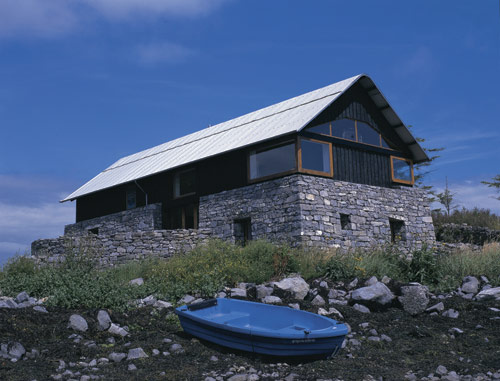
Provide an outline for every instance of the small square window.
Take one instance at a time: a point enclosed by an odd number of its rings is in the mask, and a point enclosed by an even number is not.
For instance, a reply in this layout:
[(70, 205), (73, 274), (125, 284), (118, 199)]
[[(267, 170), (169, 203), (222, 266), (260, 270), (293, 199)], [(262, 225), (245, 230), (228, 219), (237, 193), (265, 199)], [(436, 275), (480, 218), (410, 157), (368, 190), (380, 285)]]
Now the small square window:
[(344, 214), (340, 214), (340, 218), (341, 228), (342, 230), (346, 230), (350, 229), (350, 215)]
[(405, 241), (405, 226), (404, 221), (395, 219), (389, 219), (390, 230), (391, 234), (391, 242), (393, 243), (397, 243), (403, 241)]
[(238, 219), (234, 220), (234, 234), (235, 242), (240, 245), (245, 246), (251, 239), (251, 218), (244, 218), (242, 219)]
[(174, 197), (176, 198), (187, 195), (194, 194), (196, 190), (195, 187), (196, 180), (195, 177), (195, 169), (190, 169), (190, 170), (179, 172), (175, 174), (174, 179)]
[(90, 234), (97, 235), (99, 234), (99, 228), (97, 227), (95, 228), (88, 229), (88, 233)]

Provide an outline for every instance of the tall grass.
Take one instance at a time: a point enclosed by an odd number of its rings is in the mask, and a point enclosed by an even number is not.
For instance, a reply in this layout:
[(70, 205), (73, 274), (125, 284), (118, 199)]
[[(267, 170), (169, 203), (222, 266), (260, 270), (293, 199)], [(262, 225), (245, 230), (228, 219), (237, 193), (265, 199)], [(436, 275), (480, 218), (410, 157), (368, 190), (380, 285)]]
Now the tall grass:
[(485, 227), (494, 230), (500, 230), (500, 217), (493, 213), (488, 209), (481, 209), (477, 208), (467, 209), (463, 208), (452, 212), (449, 216), (444, 213), (435, 210), (432, 214), (434, 224), (438, 225), (447, 224), (445, 223), (465, 224), (472, 226)]
[[(174, 302), (187, 293), (211, 297), (226, 286), (233, 286), (240, 282), (262, 283), (292, 273), (299, 273), (306, 279), (324, 277), (334, 280), (350, 281), (355, 277), (366, 278), (373, 276), (382, 277), (386, 275), (401, 282), (416, 281), (428, 285), (432, 290), (448, 291), (459, 286), (463, 277), (469, 275), (488, 277), (493, 285), (500, 285), (500, 243), (485, 246), (481, 252), (461, 251), (445, 255), (435, 255), (431, 249), (424, 248), (407, 255), (390, 246), (361, 251), (355, 250), (345, 253), (335, 250), (323, 250), (307, 248), (293, 249), (284, 245), (279, 246), (263, 241), (256, 241), (242, 247), (220, 241), (211, 241), (207, 244), (199, 246), (189, 253), (179, 253), (168, 260), (152, 259), (135, 262), (104, 270), (98, 268), (95, 258), (87, 249), (83, 255), (77, 251), (70, 252), (65, 262), (57, 266), (37, 267), (30, 257), (17, 257), (9, 261), (0, 272), (0, 290), (6, 295), (13, 295), (24, 290), (36, 297), (48, 297), (48, 304), (69, 308), (97, 308), (126, 309), (129, 301), (154, 293), (161, 297)], [(129, 286), (128, 281), (141, 276), (146, 281), (143, 286)]]

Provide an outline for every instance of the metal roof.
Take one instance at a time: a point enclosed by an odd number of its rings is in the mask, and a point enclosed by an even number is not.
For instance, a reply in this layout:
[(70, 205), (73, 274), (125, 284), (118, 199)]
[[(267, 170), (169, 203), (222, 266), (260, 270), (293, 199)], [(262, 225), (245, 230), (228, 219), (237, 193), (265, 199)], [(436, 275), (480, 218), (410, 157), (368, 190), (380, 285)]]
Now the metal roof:
[(202, 130), (120, 159), (65, 198), (61, 202), (72, 200), (82, 196), (158, 173), (219, 154), (291, 133), (300, 131), (322, 111), (331, 104), (350, 87), (358, 81), (367, 91), (403, 141), (409, 145), (416, 162), (428, 160), (427, 156), (392, 109), (370, 78), (365, 75), (358, 75), (353, 77), (284, 101)]

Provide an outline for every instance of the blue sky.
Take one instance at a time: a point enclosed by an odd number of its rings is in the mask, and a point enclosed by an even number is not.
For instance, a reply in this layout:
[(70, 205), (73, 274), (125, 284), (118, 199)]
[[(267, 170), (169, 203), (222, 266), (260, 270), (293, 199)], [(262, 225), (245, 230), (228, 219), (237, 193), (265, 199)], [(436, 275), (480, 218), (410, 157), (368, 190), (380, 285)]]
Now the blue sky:
[(495, 0), (471, 1), (322, 1), (306, 2), (295, 0), (254, 1), (231, 0), (100, 0), (1, 0), (0, 9), (0, 263), (16, 253), (25, 253), (33, 239), (61, 236), (65, 224), (74, 222), (74, 203), (59, 204), (58, 201), (121, 157), (360, 73), (369, 74), (406, 124), (412, 125), (415, 135), (425, 138), (427, 147), (446, 147), (434, 165), (426, 181), (441, 190), (446, 176), (459, 205), (484, 207), (500, 214), (500, 202), (494, 199), (495, 192), (479, 183), (500, 173), (499, 3)]

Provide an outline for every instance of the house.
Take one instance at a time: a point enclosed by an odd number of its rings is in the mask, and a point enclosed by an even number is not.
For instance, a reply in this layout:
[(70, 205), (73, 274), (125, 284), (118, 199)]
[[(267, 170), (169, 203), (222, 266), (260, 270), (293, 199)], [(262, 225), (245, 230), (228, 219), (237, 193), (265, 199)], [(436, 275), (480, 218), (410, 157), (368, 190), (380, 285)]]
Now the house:
[(426, 154), (371, 79), (366, 74), (353, 77), (207, 128), (194, 133), (120, 159), (61, 201), (76, 201), (76, 223), (66, 226), (65, 235), (75, 236), (91, 233), (101, 236), (130, 232), (181, 229), (200, 229), (214, 237), (235, 241), (262, 238), (296, 244), (352, 247), (377, 245), (393, 241), (405, 246), (418, 246), (435, 240), (428, 199), (424, 191), (414, 186), (413, 165), (430, 160)]

